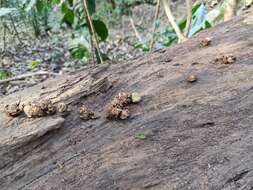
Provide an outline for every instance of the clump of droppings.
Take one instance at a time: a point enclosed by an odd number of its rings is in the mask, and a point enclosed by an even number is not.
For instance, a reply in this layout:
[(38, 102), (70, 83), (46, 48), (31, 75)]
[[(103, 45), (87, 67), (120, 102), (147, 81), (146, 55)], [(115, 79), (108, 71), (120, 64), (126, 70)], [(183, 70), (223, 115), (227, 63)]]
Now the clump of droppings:
[(115, 107), (122, 108), (125, 106), (127, 106), (131, 101), (131, 94), (129, 93), (122, 92), (118, 94), (113, 100), (111, 104)]
[(92, 119), (97, 119), (97, 117), (94, 112), (90, 110), (90, 109), (83, 105), (82, 105), (79, 111), (80, 117), (81, 119), (86, 121)]
[(123, 109), (122, 111), (121, 109), (120, 117), (119, 115), (120, 119), (124, 120), (128, 118), (130, 115), (130, 111), (127, 109)]
[(107, 118), (112, 119), (120, 119), (124, 120), (130, 117), (130, 112), (128, 108), (126, 107), (131, 103), (139, 103), (141, 100), (141, 96), (137, 93), (128, 93), (122, 92), (115, 96), (115, 97), (112, 101), (109, 107), (108, 112)]
[(18, 103), (10, 104), (5, 105), (5, 112), (8, 116), (15, 117), (19, 116), (23, 111), (23, 104), (21, 107), (20, 102), (20, 100)]
[(206, 38), (202, 38), (200, 41), (201, 46), (205, 47), (210, 45), (211, 43), (211, 39), (208, 37), (204, 37)]
[(52, 115), (56, 113), (56, 108), (50, 100), (44, 100), (40, 102), (34, 102), (32, 103), (30, 102), (24, 106), (24, 111), (27, 116), (27, 117), (31, 118), (44, 117), (42, 116)]
[(186, 81), (190, 83), (196, 82), (198, 79), (196, 75), (191, 74), (186, 77)]
[(45, 100), (41, 102), (40, 101), (39, 106), (45, 114), (46, 115), (52, 115), (56, 113), (56, 108), (50, 100)]
[(45, 113), (40, 106), (41, 105), (39, 105), (35, 103), (29, 103), (24, 106), (24, 111), (27, 117), (31, 118), (42, 117), (46, 115)]
[(68, 110), (68, 105), (64, 103), (59, 103), (57, 106), (57, 110), (60, 115), (63, 116), (67, 116), (70, 112), (69, 108)]
[(215, 63), (222, 64), (232, 64), (236, 61), (236, 57), (231, 54), (227, 54), (229, 55), (224, 55), (220, 57), (215, 59)]

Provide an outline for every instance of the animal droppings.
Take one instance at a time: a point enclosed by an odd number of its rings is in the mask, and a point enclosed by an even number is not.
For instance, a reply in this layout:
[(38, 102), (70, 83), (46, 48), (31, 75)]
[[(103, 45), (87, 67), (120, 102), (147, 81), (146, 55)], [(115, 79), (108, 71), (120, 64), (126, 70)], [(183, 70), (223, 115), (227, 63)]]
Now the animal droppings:
[(211, 43), (211, 39), (208, 37), (201, 39), (200, 43), (201, 45), (201, 46), (205, 47), (210, 45)]
[(44, 100), (40, 102), (34, 102), (32, 103), (30, 102), (24, 106), (24, 111), (27, 116), (27, 117), (32, 118), (41, 117), (49, 115), (52, 115), (56, 113), (56, 108), (50, 100)]
[(196, 75), (191, 75), (193, 74), (189, 75), (188, 75), (186, 79), (188, 82), (192, 83), (197, 81), (198, 79)]
[(231, 54), (227, 55), (224, 55), (220, 57), (215, 59), (215, 63), (222, 64), (232, 64), (236, 61), (236, 57)]
[(42, 117), (46, 115), (45, 113), (40, 106), (41, 105), (39, 105), (35, 103), (28, 103), (28, 104), (24, 106), (24, 111), (27, 117), (31, 118)]
[(13, 117), (17, 117), (19, 115), (23, 112), (23, 106), (20, 107), (20, 102), (12, 104), (9, 105), (8, 103), (5, 107), (5, 113), (9, 116)]
[(131, 94), (129, 93), (122, 92), (120, 93), (113, 99), (112, 104), (114, 107), (118, 107), (121, 108), (127, 105), (131, 102)]
[(90, 109), (83, 105), (83, 107), (82, 105), (79, 111), (80, 117), (80, 118), (85, 121), (92, 119), (96, 119), (97, 118), (94, 112), (90, 110)]
[(127, 119), (130, 115), (130, 113), (128, 109), (123, 109), (120, 114), (120, 119), (124, 120)]
[(57, 106), (57, 112), (62, 116), (67, 116), (70, 112), (69, 108), (68, 110), (68, 105), (64, 103), (59, 103)]
[(130, 117), (130, 112), (128, 108), (126, 107), (131, 103), (139, 103), (141, 100), (141, 96), (137, 93), (128, 93), (122, 92), (115, 96), (115, 97), (112, 101), (109, 107), (108, 112), (107, 118), (112, 119), (119, 119), (124, 120)]

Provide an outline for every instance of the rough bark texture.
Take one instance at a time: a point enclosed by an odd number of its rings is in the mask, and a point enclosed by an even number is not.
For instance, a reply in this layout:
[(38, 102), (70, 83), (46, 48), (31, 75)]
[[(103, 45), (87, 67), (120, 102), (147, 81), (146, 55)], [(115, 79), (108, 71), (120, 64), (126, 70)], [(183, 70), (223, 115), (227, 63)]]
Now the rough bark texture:
[[(226, 190), (235, 189), (248, 190), (253, 189), (253, 26), (252, 17), (249, 15), (236, 18), (232, 21), (203, 32), (184, 43), (126, 63), (111, 65), (104, 65), (93, 68), (87, 68), (73, 76), (56, 78), (18, 93), (0, 99), (0, 190), (57, 190), (61, 189), (72, 190), (151, 190), (190, 189), (194, 190), (213, 189), (221, 189)], [(10, 118), (3, 113), (3, 105), (12, 102), (18, 101), (19, 97), (24, 102), (35, 99), (44, 99), (49, 98), (55, 103), (64, 101), (70, 105), (73, 111), (65, 119), (58, 115), (35, 119), (28, 119), (23, 115), (16, 118)], [(142, 101), (138, 104), (129, 105), (131, 116), (128, 120), (106, 120), (107, 108), (114, 96), (123, 91), (128, 92), (139, 92), (142, 96)], [(79, 119), (78, 108), (81, 104), (85, 104), (99, 115), (99, 119), (84, 122)], [(214, 60), (219, 57), (227, 54), (233, 54), (236, 58), (236, 62), (230, 65), (216, 64)], [(209, 37), (213, 40), (209, 47), (201, 47), (199, 42), (202, 37)], [(188, 83), (185, 79), (188, 74), (196, 74), (199, 80), (194, 83)], [(138, 133), (145, 134), (146, 138), (142, 140), (135, 137)]]

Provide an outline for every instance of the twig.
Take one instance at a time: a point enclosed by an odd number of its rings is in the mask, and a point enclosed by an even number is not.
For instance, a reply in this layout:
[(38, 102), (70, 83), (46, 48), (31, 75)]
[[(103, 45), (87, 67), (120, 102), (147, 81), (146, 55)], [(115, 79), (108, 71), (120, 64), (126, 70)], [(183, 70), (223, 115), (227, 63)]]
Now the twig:
[(20, 80), (30, 77), (34, 76), (47, 75), (51, 75), (55, 76), (59, 75), (59, 74), (43, 71), (38, 71), (40, 72), (30, 73), (24, 74), (17, 76), (9, 78), (4, 80), (0, 80), (0, 84), (8, 83), (9, 82), (13, 81)]
[(99, 43), (97, 38), (96, 35), (94, 26), (90, 15), (89, 12), (86, 0), (83, 0), (85, 11), (87, 15), (89, 23), (91, 28), (92, 36), (94, 36), (96, 48), (98, 53), (99, 58), (101, 63), (103, 64), (103, 61), (99, 47)]
[(192, 0), (186, 0), (187, 8), (187, 20), (185, 29), (184, 34), (187, 38), (188, 36), (192, 20)]
[(134, 22), (132, 18), (130, 18), (130, 22), (133, 29), (137, 38), (141, 43), (142, 41), (142, 39), (135, 26)]
[(95, 66), (95, 62), (96, 64), (95, 59), (95, 55), (94, 57), (95, 53), (93, 41), (92, 35), (90, 35), (90, 41), (91, 45), (90, 43), (91, 48), (92, 58), (93, 65)]
[(20, 37), (16, 27), (15, 24), (14, 20), (11, 14), (9, 16), (12, 24), (13, 26), (14, 31), (16, 36), (17, 36), (19, 43), (22, 44), (22, 41)]
[(6, 50), (6, 28), (4, 24), (3, 31), (4, 29), (3, 33), (4, 31), (3, 36), (3, 52), (7, 51)]
[[(175, 20), (173, 15), (172, 14), (170, 7), (170, 5), (167, 0), (162, 0), (166, 14), (170, 23), (172, 27), (175, 31), (178, 38), (178, 43), (180, 43), (186, 41), (187, 39), (181, 32)], [(170, 0), (169, 1), (170, 3)]]
[(150, 45), (150, 52), (151, 52), (153, 48), (154, 42), (155, 37), (154, 34), (156, 30), (156, 22), (158, 18), (159, 14), (160, 6), (160, 0), (157, 1), (157, 2), (155, 15), (153, 24), (152, 37)]

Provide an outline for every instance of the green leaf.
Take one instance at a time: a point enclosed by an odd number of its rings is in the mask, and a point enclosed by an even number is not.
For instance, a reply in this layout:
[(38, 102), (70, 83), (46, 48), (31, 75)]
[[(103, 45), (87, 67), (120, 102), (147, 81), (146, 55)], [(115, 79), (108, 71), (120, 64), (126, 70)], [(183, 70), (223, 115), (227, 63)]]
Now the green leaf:
[(203, 3), (198, 3), (194, 5), (193, 4), (192, 11), (192, 15), (194, 15), (198, 9), (202, 4)]
[(134, 93), (131, 94), (131, 99), (132, 103), (139, 103), (141, 101), (141, 97), (139, 93), (134, 92)]
[(202, 3), (201, 4), (193, 15), (193, 19), (191, 27), (189, 33), (189, 37), (193, 36), (196, 33), (200, 31), (200, 30), (205, 28), (206, 14), (207, 10), (205, 5), (206, 4)]
[(74, 11), (70, 9), (66, 3), (63, 3), (61, 7), (61, 11), (65, 14), (64, 15), (62, 19), (62, 22), (65, 23), (70, 27), (72, 27), (72, 26), (74, 23), (75, 19), (75, 15)]
[(0, 17), (5, 16), (17, 10), (16, 8), (8, 8), (2, 7), (4, 8), (0, 8)]
[(73, 5), (73, 0), (68, 0), (69, 5), (72, 7)]
[(39, 14), (42, 14), (44, 9), (46, 5), (47, 4), (44, 4), (43, 0), (37, 0), (36, 7), (37, 10)]
[(32, 70), (36, 68), (37, 67), (39, 67), (37, 66), (41, 63), (40, 62), (36, 60), (32, 60), (28, 66), (29, 69)]
[(55, 4), (60, 4), (61, 0), (52, 0), (52, 3)]
[(5, 70), (0, 70), (0, 80), (2, 80), (6, 79), (11, 76), (11, 73)]
[(87, 0), (87, 2), (88, 10), (91, 15), (95, 13), (96, 9), (96, 5), (95, 0)]
[(149, 50), (149, 46), (148, 48), (147, 44), (138, 42), (139, 43), (135, 43), (133, 47), (136, 49), (140, 49), (145, 52), (148, 52)]
[(140, 134), (136, 134), (135, 137), (137, 139), (141, 140), (145, 140), (147, 138), (145, 134), (143, 133), (138, 133)]
[(62, 13), (66, 13), (70, 10), (67, 4), (66, 3), (62, 3), (61, 8)]
[(210, 22), (206, 20), (205, 23), (205, 29), (213, 27), (212, 26)]
[(104, 22), (100, 20), (93, 20), (93, 22), (94, 28), (97, 34), (100, 38), (101, 41), (105, 41), (107, 39), (108, 35), (108, 30)]
[(86, 58), (89, 57), (89, 52), (88, 48), (81, 44), (76, 45), (78, 46), (73, 47), (72, 46), (69, 50), (72, 57), (73, 58), (79, 60), (83, 59), (85, 56)]

